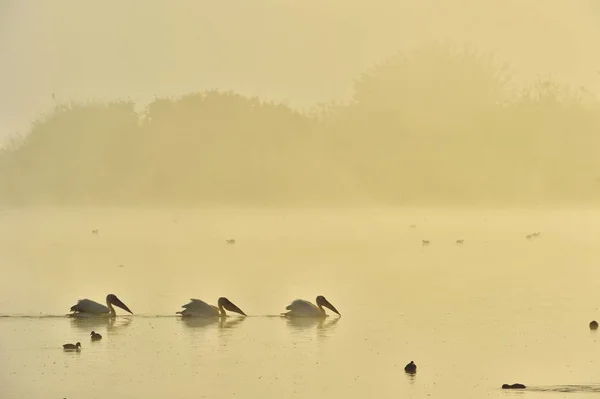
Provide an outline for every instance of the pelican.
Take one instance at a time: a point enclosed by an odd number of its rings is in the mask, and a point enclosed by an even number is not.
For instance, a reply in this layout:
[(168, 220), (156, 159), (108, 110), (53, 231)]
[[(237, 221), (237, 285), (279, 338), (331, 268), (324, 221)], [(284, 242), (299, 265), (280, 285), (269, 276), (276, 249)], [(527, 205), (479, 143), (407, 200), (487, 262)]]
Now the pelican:
[(88, 317), (105, 316), (116, 317), (116, 312), (112, 305), (114, 305), (132, 314), (132, 311), (120, 300), (113, 293), (106, 296), (106, 302), (107, 306), (105, 306), (92, 300), (86, 299), (79, 300), (78, 303), (70, 308), (74, 313), (68, 315), (72, 317)]
[(66, 351), (78, 351), (78, 353), (81, 349), (81, 345), (78, 341), (75, 345), (70, 343), (66, 344), (63, 345), (63, 349)]
[(102, 338), (101, 334), (97, 333), (94, 331), (92, 331), (90, 335), (91, 335), (91, 340), (94, 341), (101, 340)]
[(282, 316), (291, 317), (328, 317), (323, 308), (324, 306), (340, 316), (342, 315), (339, 312), (324, 296), (321, 295), (316, 297), (316, 306), (310, 302), (305, 300), (297, 299), (290, 304), (286, 308), (288, 312), (282, 314)]
[(176, 313), (186, 317), (192, 316), (199, 317), (227, 317), (225, 310), (226, 310), (240, 314), (244, 316), (247, 316), (242, 310), (226, 298), (221, 296), (218, 300), (218, 307), (216, 306), (210, 305), (201, 300), (192, 298), (188, 304), (182, 305), (185, 310)]

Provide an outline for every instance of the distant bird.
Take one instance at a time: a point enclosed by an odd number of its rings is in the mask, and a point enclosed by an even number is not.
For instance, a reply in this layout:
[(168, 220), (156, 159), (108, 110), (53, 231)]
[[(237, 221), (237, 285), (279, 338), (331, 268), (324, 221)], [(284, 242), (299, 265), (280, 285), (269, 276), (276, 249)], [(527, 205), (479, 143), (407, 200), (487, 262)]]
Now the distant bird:
[(429, 245), (430, 243), (430, 241), (428, 240), (422, 240), (422, 245), (425, 246)]
[(97, 235), (99, 232), (99, 230), (98, 229), (94, 229), (93, 231), (92, 229), (92, 234), (93, 234)]
[(115, 317), (116, 315), (115, 309), (113, 308), (113, 304), (118, 307), (132, 314), (132, 312), (115, 294), (109, 294), (106, 298), (106, 306), (88, 299), (83, 299), (78, 301), (77, 304), (73, 305), (70, 309), (73, 313), (68, 315), (71, 317), (94, 317), (98, 316), (111, 317)]
[(198, 299), (191, 299), (191, 302), (182, 306), (184, 310), (176, 313), (186, 317), (192, 316), (193, 317), (227, 317), (225, 310), (233, 312), (246, 316), (246, 314), (238, 307), (226, 298), (221, 296), (218, 300), (218, 306), (210, 305)]
[(417, 369), (417, 367), (413, 360), (410, 363), (406, 365), (404, 369), (406, 373), (411, 374), (415, 374)]
[(599, 325), (597, 321), (594, 320), (589, 323), (589, 328), (592, 330), (597, 330)]
[(526, 235), (526, 238), (529, 239), (536, 238), (540, 236), (541, 232), (537, 232), (530, 234)]
[(464, 242), (464, 240), (462, 239), (458, 239), (457, 241), (456, 239), (456, 244), (463, 244)]
[(328, 317), (323, 308), (324, 306), (340, 316), (342, 315), (339, 312), (324, 296), (320, 295), (316, 299), (316, 306), (310, 302), (305, 300), (299, 299), (294, 300), (291, 304), (286, 307), (287, 312), (280, 315), (287, 317)]
[(416, 224), (412, 224), (408, 226), (411, 228), (415, 228), (418, 226)]
[(102, 339), (102, 336), (94, 331), (92, 331), (90, 335), (91, 335), (91, 340), (93, 341), (97, 341)]
[(228, 244), (235, 244), (236, 242), (236, 240), (234, 239), (227, 239), (226, 242)]
[(63, 345), (63, 349), (66, 351), (78, 351), (78, 353), (81, 349), (81, 345), (78, 341), (75, 345), (70, 343), (66, 344)]
[(502, 389), (524, 389), (527, 387), (523, 384), (517, 383), (509, 385), (510, 384), (504, 384), (502, 385)]

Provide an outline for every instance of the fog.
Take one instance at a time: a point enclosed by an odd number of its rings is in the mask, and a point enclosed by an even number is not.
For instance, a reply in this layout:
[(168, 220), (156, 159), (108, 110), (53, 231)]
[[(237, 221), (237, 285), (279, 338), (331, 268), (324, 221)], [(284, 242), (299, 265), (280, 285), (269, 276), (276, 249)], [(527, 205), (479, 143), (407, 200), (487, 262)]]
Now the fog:
[[(598, 196), (598, 164), (592, 149), (597, 144), (599, 75), (600, 7), (593, 1), (383, 1), (312, 1), (148, 2), (6, 1), (0, 2), (0, 88), (0, 136), (9, 150), (0, 161), (2, 201), (12, 203), (87, 203), (101, 200), (115, 203), (225, 201), (288, 202), (292, 199), (381, 203), (476, 202), (496, 200), (523, 203), (550, 197), (560, 201), (590, 201)], [(161, 109), (159, 98), (176, 106)], [(261, 103), (259, 117), (251, 113)]]
[(353, 79), (366, 68), (395, 52), (439, 40), (459, 45), (469, 45), (494, 54), (500, 62), (512, 65), (517, 78), (530, 79), (536, 76), (548, 76), (598, 91), (600, 87), (600, 53), (596, 45), (600, 37), (600, 6), (593, 0), (566, 1), (506, 0), (491, 1), (461, 0), (450, 2), (440, 0), (308, 1), (270, 0), (217, 2), (182, 0), (171, 2), (135, 0), (124, 2), (113, 0), (92, 3), (73, 0), (42, 1), (1, 0), (0, 5), (0, 88), (0, 135), (26, 131), (29, 123), (52, 105), (52, 92), (61, 100), (130, 98), (145, 103), (155, 96), (176, 95), (210, 88), (231, 89), (241, 93), (282, 101), (294, 106), (307, 107), (317, 102), (350, 97)]

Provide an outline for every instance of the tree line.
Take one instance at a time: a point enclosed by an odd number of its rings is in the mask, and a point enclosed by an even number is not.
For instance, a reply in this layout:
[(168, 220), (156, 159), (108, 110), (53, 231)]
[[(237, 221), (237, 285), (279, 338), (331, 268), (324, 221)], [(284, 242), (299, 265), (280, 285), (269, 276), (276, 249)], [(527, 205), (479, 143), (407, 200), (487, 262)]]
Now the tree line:
[(50, 114), (34, 122), (26, 136), (16, 139), (0, 153), (0, 203), (7, 205), (297, 205), (309, 204), (434, 205), (456, 204), (477, 205), (572, 203), (592, 203), (600, 199), (600, 158), (596, 154), (600, 144), (600, 104), (585, 89), (575, 89), (549, 81), (539, 81), (515, 90), (508, 69), (497, 66), (492, 59), (479, 53), (431, 45), (408, 53), (397, 53), (363, 73), (355, 80), (353, 98), (347, 102), (327, 104), (302, 112), (283, 105), (231, 92), (207, 91), (171, 98), (157, 98), (140, 113), (130, 101), (58, 104)]

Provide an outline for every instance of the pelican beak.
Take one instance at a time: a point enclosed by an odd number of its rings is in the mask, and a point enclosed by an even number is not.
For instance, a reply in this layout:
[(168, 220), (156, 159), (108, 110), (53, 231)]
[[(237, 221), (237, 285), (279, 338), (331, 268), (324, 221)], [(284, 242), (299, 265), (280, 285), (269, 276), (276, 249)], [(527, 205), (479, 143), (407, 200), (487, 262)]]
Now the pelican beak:
[(326, 301), (325, 302), (324, 304), (323, 302), (323, 306), (329, 309), (334, 312), (340, 316), (342, 315), (339, 312), (330, 302)]
[(115, 296), (112, 301), (112, 304), (130, 313), (131, 314), (133, 314), (133, 312), (120, 300)]
[(223, 304), (223, 306), (226, 310), (237, 313), (242, 315), (247, 316), (242, 310), (230, 301), (227, 301), (227, 302)]

